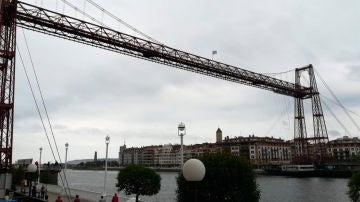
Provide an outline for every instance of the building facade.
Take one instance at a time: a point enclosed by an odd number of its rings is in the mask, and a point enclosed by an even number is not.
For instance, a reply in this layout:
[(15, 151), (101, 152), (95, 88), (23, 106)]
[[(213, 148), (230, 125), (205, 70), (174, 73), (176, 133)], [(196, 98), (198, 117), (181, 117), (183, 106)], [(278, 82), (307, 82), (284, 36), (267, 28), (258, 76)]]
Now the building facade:
[[(271, 137), (257, 137), (253, 135), (248, 137), (239, 137), (229, 138), (228, 136), (221, 140), (222, 136), (222, 132), (219, 127), (216, 132), (216, 143), (207, 143), (191, 145), (184, 145), (184, 161), (185, 161), (191, 158), (197, 158), (205, 154), (209, 153), (228, 152), (234, 155), (243, 157), (249, 161), (254, 166), (289, 164), (291, 159), (291, 144), (279, 138), (279, 139)], [(164, 144), (166, 145), (149, 146), (138, 148), (126, 148), (126, 145), (120, 147), (119, 156), (119, 161), (121, 166), (125, 166), (131, 164), (139, 164), (151, 167), (179, 167), (181, 164), (181, 156), (180, 145)]]
[(251, 164), (255, 167), (266, 165), (276, 165), (289, 164), (291, 160), (291, 146), (290, 142), (285, 141), (279, 138), (267, 137), (257, 137), (253, 135), (249, 135), (248, 137), (243, 137), (241, 136), (232, 138), (226, 137), (225, 138), (222, 143), (222, 150), (227, 151), (234, 155), (241, 156), (250, 161)]
[(348, 136), (343, 136), (342, 138), (334, 139), (336, 140), (329, 141), (329, 144), (328, 153), (333, 156), (334, 160), (339, 161), (346, 161), (350, 160), (354, 158), (360, 154), (360, 140), (357, 136), (352, 138)]

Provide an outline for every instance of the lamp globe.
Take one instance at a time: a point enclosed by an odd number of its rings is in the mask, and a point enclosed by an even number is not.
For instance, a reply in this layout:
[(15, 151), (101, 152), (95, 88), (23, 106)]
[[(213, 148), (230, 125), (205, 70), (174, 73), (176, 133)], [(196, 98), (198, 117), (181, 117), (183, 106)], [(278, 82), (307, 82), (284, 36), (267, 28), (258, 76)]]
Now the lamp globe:
[(27, 167), (27, 172), (32, 172), (30, 173), (36, 172), (37, 168), (37, 166), (33, 164), (29, 164)]
[(189, 159), (184, 163), (182, 171), (183, 171), (184, 178), (188, 181), (200, 181), (204, 178), (206, 170), (204, 165), (200, 160), (196, 159)]

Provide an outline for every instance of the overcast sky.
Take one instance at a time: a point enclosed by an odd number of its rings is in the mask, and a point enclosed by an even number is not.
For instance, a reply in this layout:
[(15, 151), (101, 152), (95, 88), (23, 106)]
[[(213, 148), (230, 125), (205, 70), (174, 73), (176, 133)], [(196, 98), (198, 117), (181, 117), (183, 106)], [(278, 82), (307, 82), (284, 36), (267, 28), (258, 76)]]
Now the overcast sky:
[[(110, 134), (109, 157), (118, 157), (119, 146), (126, 142), (127, 147), (135, 147), (173, 143), (177, 144), (181, 141), (177, 134), (177, 125), (183, 121), (188, 129), (183, 144), (191, 144), (215, 141), (215, 133), (218, 127), (222, 128), (223, 136), (247, 136), (251, 134), (258, 136), (273, 136), (288, 140), (293, 138), (293, 98), (275, 94), (271, 92), (221, 80), (138, 59), (34, 32), (24, 30), (40, 82), (62, 161), (65, 159), (65, 143), (69, 142), (68, 160), (92, 158), (96, 150), (99, 158), (105, 157), (105, 136)], [(360, 114), (360, 47), (360, 11), (360, 2), (355, 0), (341, 1), (303, 1), (244, 1), (184, 0), (180, 1), (154, 0), (123, 1), (115, 0), (94, 0), (99, 4), (123, 20), (168, 46), (259, 73), (272, 73), (290, 71), (276, 76), (276, 78), (294, 82), (294, 68), (312, 64), (343, 104), (350, 110)], [(30, 91), (20, 59), (17, 54), (13, 161), (24, 158), (39, 159), (39, 148), (43, 147), (42, 162), (54, 161)], [(327, 101), (331, 109), (347, 128), (350, 134), (346, 134), (327, 109), (323, 107), (330, 140), (346, 135), (358, 136), (359, 132), (356, 127), (339, 107)], [(79, 7), (100, 20), (120, 31), (139, 36), (82, 1), (69, 0)], [(17, 37), (18, 46), (24, 58), (27, 71), (32, 75), (23, 35), (23, 29), (18, 28)], [(63, 12), (63, 3), (51, 0), (35, 2), (52, 10)], [(318, 78), (318, 85), (321, 95), (334, 99)], [(83, 15), (76, 13), (70, 7), (65, 7), (65, 13), (83, 19)], [(307, 129), (310, 137), (313, 128), (309, 123)], [(360, 119), (358, 115), (351, 113), (357, 123)], [(217, 50), (217, 54), (212, 56), (212, 50)], [(311, 112), (308, 104), (305, 112)], [(35, 0), (26, 0), (33, 5)], [(313, 119), (307, 116), (308, 123)]]

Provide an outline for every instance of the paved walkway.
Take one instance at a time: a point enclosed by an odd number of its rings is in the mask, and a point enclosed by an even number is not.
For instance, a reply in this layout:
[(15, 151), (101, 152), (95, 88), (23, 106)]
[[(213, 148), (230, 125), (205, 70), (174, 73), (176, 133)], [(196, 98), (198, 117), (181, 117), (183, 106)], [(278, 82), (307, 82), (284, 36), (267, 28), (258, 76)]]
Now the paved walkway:
[[(48, 201), (51, 202), (55, 202), (55, 201), (59, 195), (60, 194), (56, 193), (48, 192), (48, 198), (49, 196)], [(81, 202), (93, 202), (96, 200), (92, 201), (81, 198), (81, 196), (79, 196)], [(63, 201), (64, 202), (68, 202), (68, 197), (66, 196), (61, 196), (61, 197)], [(74, 198), (73, 196), (70, 200), (70, 202), (71, 202), (75, 199)], [(98, 201), (97, 199), (96, 201)]]
[[(47, 188), (48, 200), (50, 202), (55, 202), (55, 201), (59, 195), (62, 198), (63, 202), (73, 202), (74, 199), (76, 195), (79, 195), (80, 201), (83, 202), (98, 202), (100, 198), (101, 194), (102, 193), (99, 193), (88, 191), (76, 189), (70, 189), (71, 197), (69, 201), (69, 199), (66, 195), (64, 190), (61, 186), (55, 185), (45, 184), (46, 188)], [(133, 201), (132, 199), (123, 197), (119, 197), (119, 202), (128, 202)], [(111, 202), (112, 195), (107, 195), (105, 198), (107, 202)], [(16, 190), (20, 191), (20, 187)]]

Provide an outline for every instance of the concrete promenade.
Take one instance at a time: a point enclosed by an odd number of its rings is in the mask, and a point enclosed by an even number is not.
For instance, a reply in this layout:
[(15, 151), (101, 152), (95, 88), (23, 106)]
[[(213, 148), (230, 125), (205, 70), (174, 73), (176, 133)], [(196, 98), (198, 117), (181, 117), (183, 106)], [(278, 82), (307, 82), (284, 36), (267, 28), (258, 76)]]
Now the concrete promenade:
[[(83, 202), (98, 202), (101, 196), (101, 193), (77, 189), (70, 189), (70, 195), (71, 193), (70, 201), (69, 200), (69, 199), (66, 195), (65, 190), (60, 186), (56, 185), (44, 184), (47, 189), (48, 201), (51, 202), (55, 202), (55, 201), (59, 195), (62, 198), (63, 202), (71, 202), (74, 200), (76, 195), (79, 195), (80, 201)], [(127, 202), (136, 201), (131, 198), (123, 197), (119, 197), (119, 202)], [(115, 193), (108, 193), (110, 194), (105, 197), (107, 202), (111, 202), (112, 196)], [(20, 187), (17, 187), (18, 191), (20, 191)], [(37, 187), (41, 187), (41, 185)]]
[[(89, 191), (77, 189), (70, 189), (71, 198), (70, 202), (72, 202), (77, 194), (79, 197), (81, 202), (97, 202), (99, 201), (102, 194), (103, 193), (100, 193)], [(64, 189), (60, 186), (56, 185), (48, 185), (50, 184), (46, 185), (48, 193), (49, 198), (48, 201), (51, 202), (55, 202), (57, 196), (61, 196), (63, 200), (63, 202), (68, 202), (68, 198), (65, 193)], [(131, 202), (132, 200), (131, 198), (119, 197), (119, 201), (122, 202)], [(108, 193), (108, 194), (105, 198), (107, 202), (111, 202), (112, 196), (115, 193)]]

